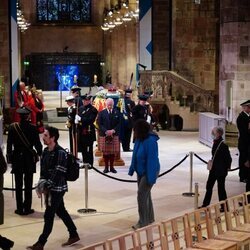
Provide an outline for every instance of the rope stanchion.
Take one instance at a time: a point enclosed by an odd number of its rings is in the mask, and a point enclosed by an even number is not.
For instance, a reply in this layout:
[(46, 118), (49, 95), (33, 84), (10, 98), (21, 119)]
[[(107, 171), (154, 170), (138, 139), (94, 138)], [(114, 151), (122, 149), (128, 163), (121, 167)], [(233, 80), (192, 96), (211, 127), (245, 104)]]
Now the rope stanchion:
[(194, 203), (194, 209), (198, 209), (198, 203), (199, 191), (199, 187), (198, 183), (195, 183), (195, 188)]
[[(204, 163), (207, 164), (207, 161), (206, 161), (199, 156), (195, 153), (194, 152), (194, 156)], [(239, 167), (236, 168), (227, 170), (230, 172), (235, 171), (239, 169)]]
[[(99, 173), (100, 174), (101, 174), (107, 177), (118, 181), (125, 182), (133, 183), (137, 183), (137, 180), (133, 180), (123, 179), (111, 176), (104, 173), (97, 169), (98, 168), (92, 167), (92, 169)], [(158, 175), (159, 178), (170, 172), (180, 165), (183, 161), (184, 162), (189, 155), (187, 154), (181, 161), (168, 170)]]
[(96, 213), (96, 209), (88, 208), (88, 174), (89, 166), (91, 166), (90, 164), (86, 164), (84, 165), (85, 171), (85, 208), (76, 210), (80, 213)]
[(189, 153), (190, 159), (190, 188), (189, 192), (184, 193), (182, 194), (183, 196), (192, 197), (196, 194), (192, 192), (193, 174), (193, 152), (191, 152)]

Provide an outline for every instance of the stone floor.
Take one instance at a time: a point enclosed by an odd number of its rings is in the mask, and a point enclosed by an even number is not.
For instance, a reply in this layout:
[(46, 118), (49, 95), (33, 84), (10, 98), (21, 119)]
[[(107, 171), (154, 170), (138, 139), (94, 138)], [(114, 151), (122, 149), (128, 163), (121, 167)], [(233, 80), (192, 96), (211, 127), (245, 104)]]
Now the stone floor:
[[(67, 249), (78, 249), (83, 246), (106, 239), (130, 230), (132, 225), (138, 221), (136, 194), (137, 188), (135, 183), (122, 182), (108, 178), (100, 174), (93, 170), (89, 170), (88, 175), (89, 184), (88, 187), (88, 207), (85, 203), (85, 179), (84, 170), (82, 170), (80, 178), (75, 182), (69, 183), (69, 191), (65, 196), (65, 203), (77, 226), (81, 239), (80, 243)], [(157, 184), (153, 187), (152, 194), (155, 212), (156, 222), (182, 214), (186, 211), (194, 209), (194, 197), (184, 197), (181, 193), (190, 192), (190, 158), (188, 157), (185, 161), (171, 172), (158, 179)], [(19, 216), (14, 214), (15, 206), (15, 200), (11, 191), (4, 191), (5, 201), (5, 224), (0, 226), (0, 230), (1, 234), (15, 241), (14, 249), (18, 250), (23, 249), (28, 245), (35, 243), (43, 227), (43, 220), (44, 206), (41, 207), (41, 200), (37, 198), (35, 192), (33, 194), (33, 207), (36, 212), (28, 216)], [(159, 150), (159, 155), (161, 166), (161, 174), (179, 162), (190, 152), (194, 152), (207, 161), (211, 154), (211, 149), (198, 141), (198, 132), (190, 132), (160, 131)], [(206, 181), (208, 173), (206, 169), (206, 165), (194, 157), (193, 164), (193, 179), (192, 192), (194, 189), (194, 184), (198, 182), (200, 195), (199, 200), (200, 205), (204, 194)], [(61, 244), (67, 239), (68, 235), (64, 226), (60, 220), (56, 219), (54, 225), (53, 231), (47, 243), (45, 249), (61, 249)], [(239, 182), (238, 171), (229, 172), (226, 182), (227, 193), (229, 197), (244, 192), (245, 188), (245, 184)], [(135, 180), (136, 176), (131, 177), (127, 175), (132, 153), (126, 152), (121, 152), (121, 156), (125, 162), (125, 166), (121, 167), (117, 167), (118, 173), (109, 175), (128, 180)], [(68, 135), (66, 131), (61, 131), (61, 136), (59, 142), (63, 147), (68, 147)], [(231, 153), (233, 160), (232, 168), (237, 167), (238, 153), (236, 148), (230, 148)], [(98, 211), (92, 214), (80, 214), (77, 210), (83, 208), (92, 208)], [(5, 175), (5, 187), (11, 187), (11, 180), (10, 167), (8, 171)], [(214, 189), (213, 202), (217, 202), (217, 188), (215, 185)], [(57, 123), (51, 124), (60, 128), (64, 128), (64, 124)], [(34, 177), (34, 183), (36, 183), (39, 177), (39, 170)], [(96, 156), (95, 161), (95, 167), (102, 169), (97, 163), (98, 158)]]

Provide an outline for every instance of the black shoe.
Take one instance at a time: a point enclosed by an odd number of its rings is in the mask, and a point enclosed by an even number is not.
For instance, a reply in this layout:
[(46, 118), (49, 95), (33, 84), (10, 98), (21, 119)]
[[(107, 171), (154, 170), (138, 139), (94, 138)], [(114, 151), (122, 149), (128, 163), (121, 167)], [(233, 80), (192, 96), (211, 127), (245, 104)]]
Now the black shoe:
[(80, 239), (78, 235), (77, 236), (71, 237), (67, 240), (68, 241), (64, 243), (63, 242), (62, 247), (71, 246), (78, 242), (79, 240), (80, 242)]
[(113, 168), (112, 169), (111, 167), (110, 172), (115, 173), (117, 173), (117, 170)]
[(15, 213), (19, 215), (24, 215), (24, 212), (22, 210), (17, 209), (16, 208)]
[(105, 168), (103, 171), (103, 173), (108, 173), (109, 172), (108, 168)]
[(126, 152), (133, 152), (133, 150), (131, 149), (127, 149), (122, 151)]
[(28, 209), (30, 210), (25, 210), (23, 214), (26, 215), (32, 214), (36, 211), (33, 209)]
[(2, 237), (0, 234), (0, 247), (3, 249), (9, 249), (13, 247), (14, 246), (14, 242), (9, 239), (5, 237)]

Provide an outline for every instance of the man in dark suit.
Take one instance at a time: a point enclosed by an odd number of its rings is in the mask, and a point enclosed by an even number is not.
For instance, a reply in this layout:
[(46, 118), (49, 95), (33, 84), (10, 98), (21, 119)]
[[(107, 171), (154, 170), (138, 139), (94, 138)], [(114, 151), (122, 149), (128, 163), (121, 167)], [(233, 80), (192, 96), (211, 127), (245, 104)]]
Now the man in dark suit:
[(225, 188), (225, 180), (228, 173), (229, 168), (230, 170), (232, 160), (228, 146), (225, 144), (222, 137), (224, 132), (222, 128), (220, 127), (214, 127), (211, 134), (214, 140), (213, 146), (212, 149), (212, 154), (213, 158), (212, 159), (213, 163), (212, 164), (212, 168), (209, 172), (209, 174), (206, 186), (206, 193), (204, 198), (202, 207), (205, 207), (209, 205), (211, 201), (213, 189), (213, 187), (216, 181), (217, 181), (218, 189), (218, 193), (219, 201), (226, 200), (227, 196)]
[(78, 115), (76, 115), (76, 121), (74, 122), (78, 123), (78, 132), (79, 138), (78, 151), (82, 153), (83, 163), (88, 164), (90, 168), (91, 166), (92, 168), (94, 160), (93, 153), (93, 144), (96, 139), (95, 127), (94, 123), (96, 119), (98, 113), (97, 109), (93, 106), (92, 107), (91, 100), (92, 96), (87, 94), (83, 96), (82, 95), (83, 105), (79, 109)]
[(241, 103), (242, 108), (242, 112), (239, 115), (236, 121), (238, 130), (239, 132), (238, 144), (239, 156), (239, 174), (240, 180), (241, 182), (245, 182), (247, 181), (248, 173), (249, 170), (245, 167), (244, 163), (247, 161), (248, 147), (250, 143), (250, 137), (249, 133), (250, 123), (250, 100)]
[[(31, 110), (26, 107), (18, 108), (17, 112), (20, 116), (20, 123), (12, 123), (9, 128), (7, 142), (7, 157), (8, 163), (12, 163), (12, 172), (15, 177), (15, 184), (16, 202), (17, 208), (15, 211), (16, 214), (23, 215), (27, 215), (35, 212), (31, 209), (32, 201), (32, 195), (33, 175), (36, 171), (36, 163), (33, 152), (33, 147), (35, 147), (38, 155), (41, 156), (42, 152), (42, 146), (37, 129), (34, 125), (30, 124), (29, 119), (30, 114)], [(23, 198), (23, 181), (24, 183), (24, 201)]]
[(117, 172), (114, 167), (114, 162), (115, 156), (120, 150), (119, 132), (120, 122), (120, 118), (121, 116), (119, 110), (114, 107), (114, 101), (111, 97), (106, 100), (106, 109), (102, 110), (98, 115), (98, 121), (97, 119), (99, 130), (99, 147), (103, 154), (105, 165), (104, 173), (108, 173), (109, 171), (109, 166), (110, 168), (110, 172), (114, 173), (118, 173)]
[(132, 117), (132, 110), (135, 106), (135, 102), (132, 100), (131, 99), (132, 89), (127, 89), (125, 90), (124, 105), (124, 110), (122, 116), (123, 128), (123, 132), (122, 147), (124, 152), (129, 152), (133, 150), (131, 149), (130, 148), (130, 143), (132, 131), (133, 124)]
[(67, 118), (66, 125), (69, 130), (69, 136), (70, 152), (73, 153), (74, 151), (75, 144), (73, 143), (75, 142), (76, 130), (75, 121), (76, 109), (74, 96), (67, 96), (65, 100), (68, 106), (68, 114)]

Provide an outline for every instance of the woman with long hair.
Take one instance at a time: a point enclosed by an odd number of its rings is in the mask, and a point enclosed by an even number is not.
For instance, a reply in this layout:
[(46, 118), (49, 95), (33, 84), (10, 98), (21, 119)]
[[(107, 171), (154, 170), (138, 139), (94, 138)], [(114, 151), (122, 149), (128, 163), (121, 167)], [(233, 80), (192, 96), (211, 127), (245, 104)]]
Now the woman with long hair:
[(149, 225), (155, 221), (154, 214), (152, 199), (151, 196), (151, 190), (153, 186), (156, 182), (160, 169), (160, 165), (158, 155), (158, 142), (159, 138), (157, 134), (151, 131), (150, 125), (144, 119), (140, 119), (135, 122), (134, 128), (134, 137), (135, 141), (131, 165), (128, 173), (131, 177), (136, 171), (137, 175), (138, 190), (137, 197), (139, 218), (138, 222), (131, 228), (136, 229)]

